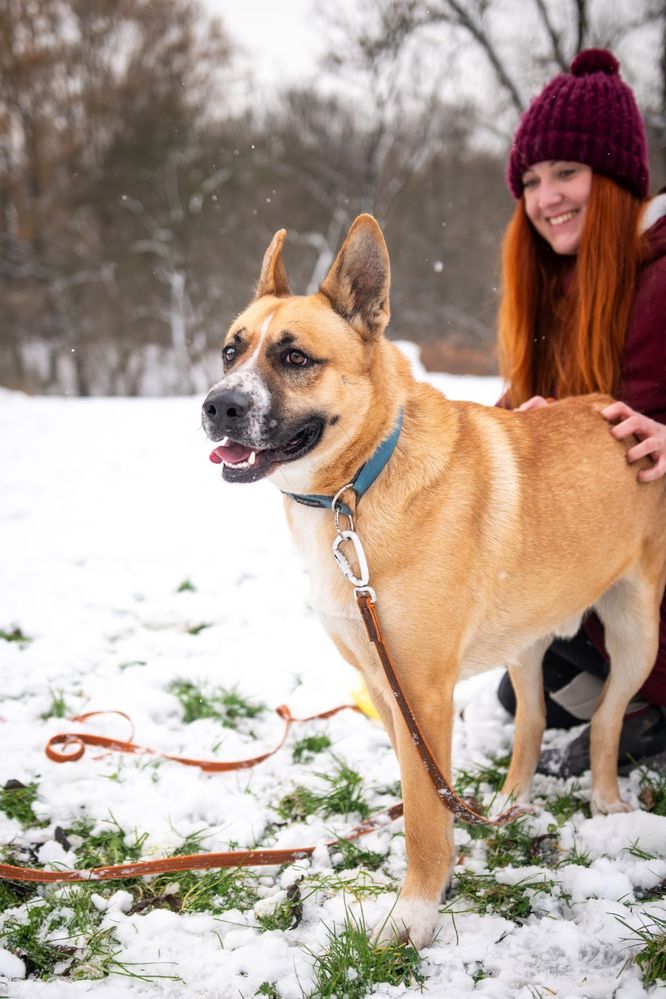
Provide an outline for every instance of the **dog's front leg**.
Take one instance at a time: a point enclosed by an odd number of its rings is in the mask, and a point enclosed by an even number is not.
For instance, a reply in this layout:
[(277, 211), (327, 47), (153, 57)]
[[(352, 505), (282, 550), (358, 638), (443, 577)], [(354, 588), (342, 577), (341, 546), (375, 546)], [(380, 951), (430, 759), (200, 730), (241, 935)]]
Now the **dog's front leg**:
[[(429, 945), (437, 921), (439, 904), (450, 879), (455, 855), (453, 835), (453, 816), (447, 811), (429, 778), (412, 736), (398, 710), (394, 708), (394, 727), (402, 784), (407, 861), (407, 869), (398, 900), (384, 922), (375, 932), (375, 941), (382, 944), (396, 940), (409, 940), (417, 949)], [(451, 742), (453, 715), (453, 689), (439, 690), (428, 687), (427, 700), (411, 701), (411, 705), (441, 770), (448, 778), (450, 774)]]

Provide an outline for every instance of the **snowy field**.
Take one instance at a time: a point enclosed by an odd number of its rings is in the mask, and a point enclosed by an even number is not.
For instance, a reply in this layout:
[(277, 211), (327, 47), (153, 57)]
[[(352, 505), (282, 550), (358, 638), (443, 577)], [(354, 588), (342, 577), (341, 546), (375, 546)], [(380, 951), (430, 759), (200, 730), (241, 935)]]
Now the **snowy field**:
[[(0, 813), (0, 843), (4, 856), (27, 865), (80, 866), (88, 842), (98, 844), (103, 863), (112, 837), (135, 856), (161, 857), (187, 846), (214, 852), (236, 847), (322, 844), (358, 823), (359, 813), (288, 811), (297, 789), (325, 792), (345, 765), (360, 776), (362, 798), (372, 812), (397, 801), (398, 767), (379, 724), (353, 711), (295, 728), (283, 750), (255, 769), (212, 775), (157, 759), (88, 750), (81, 761), (59, 765), (46, 759), (43, 745), (55, 733), (76, 729), (128, 738), (127, 722), (112, 715), (76, 725), (66, 720), (85, 711), (116, 709), (132, 715), (138, 742), (169, 753), (224, 760), (253, 756), (279, 739), (280, 721), (271, 709), (226, 727), (215, 716), (186, 723), (177, 690), (191, 684), (214, 700), (222, 689), (267, 710), (285, 702), (299, 716), (348, 702), (358, 681), (326, 639), (309, 608), (307, 581), (288, 540), (280, 496), (268, 482), (236, 487), (222, 482), (199, 424), (200, 399), (35, 399), (0, 390), (0, 490), (2, 677), (0, 785), (17, 780), (28, 788), (28, 815)], [(309, 995), (360, 996), (356, 967), (330, 992), (321, 984), (322, 959), (349, 925), (373, 925), (392, 903), (405, 864), (400, 820), (357, 843), (367, 853), (345, 866), (341, 853), (319, 849), (314, 858), (283, 869), (264, 868), (210, 890), (202, 909), (193, 904), (196, 880), (98, 885), (93, 889), (50, 888), (4, 901), (0, 929), (0, 996), (35, 999), (99, 996), (299, 999)], [(646, 987), (633, 957), (643, 945), (635, 932), (666, 916), (666, 819), (645, 810), (647, 772), (638, 770), (622, 780), (623, 793), (639, 809), (631, 814), (591, 819), (587, 810), (589, 774), (577, 784), (544, 777), (535, 781), (540, 807), (514, 836), (493, 845), (458, 825), (459, 866), (432, 946), (420, 954), (421, 984), (377, 984), (369, 994), (387, 997), (426, 995), (444, 999), (476, 994), (497, 999), (666, 997), (666, 983)], [(513, 727), (495, 700), (499, 671), (459, 686), (454, 755), (456, 770), (477, 775), (509, 750)], [(499, 393), (498, 380), (431, 376), (449, 396), (493, 403)], [(471, 789), (488, 802), (493, 792), (481, 775)], [(310, 749), (295, 760), (294, 746), (307, 738)]]

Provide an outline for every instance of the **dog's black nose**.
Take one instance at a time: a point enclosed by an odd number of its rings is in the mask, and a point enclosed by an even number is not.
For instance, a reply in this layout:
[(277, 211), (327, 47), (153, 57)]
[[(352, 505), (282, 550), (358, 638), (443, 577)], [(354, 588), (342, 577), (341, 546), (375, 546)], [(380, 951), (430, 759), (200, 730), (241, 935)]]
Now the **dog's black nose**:
[(237, 389), (216, 389), (210, 392), (203, 404), (203, 411), (205, 416), (212, 420), (233, 421), (239, 420), (246, 416), (251, 407), (251, 396)]

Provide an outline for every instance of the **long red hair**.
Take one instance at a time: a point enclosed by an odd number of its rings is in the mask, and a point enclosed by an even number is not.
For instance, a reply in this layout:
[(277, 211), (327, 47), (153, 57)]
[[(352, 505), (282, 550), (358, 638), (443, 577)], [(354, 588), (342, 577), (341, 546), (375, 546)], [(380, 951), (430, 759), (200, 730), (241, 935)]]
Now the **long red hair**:
[(501, 372), (508, 385), (508, 402), (513, 408), (534, 395), (562, 397), (595, 391), (616, 394), (620, 386), (620, 362), (639, 271), (648, 254), (647, 240), (639, 232), (639, 221), (644, 202), (607, 177), (594, 173), (580, 246), (576, 258), (558, 255), (536, 231), (527, 216), (523, 197), (518, 203), (504, 238), (502, 253), (502, 295), (499, 314), (499, 351)]

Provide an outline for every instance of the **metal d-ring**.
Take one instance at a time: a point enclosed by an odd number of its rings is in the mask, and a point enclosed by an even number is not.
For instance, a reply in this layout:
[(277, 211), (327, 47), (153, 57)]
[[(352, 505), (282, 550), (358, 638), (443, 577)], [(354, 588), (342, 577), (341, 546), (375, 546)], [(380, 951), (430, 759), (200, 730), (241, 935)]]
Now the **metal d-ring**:
[(354, 532), (354, 522), (352, 513), (350, 507), (346, 511), (341, 509), (340, 496), (350, 489), (355, 494), (353, 483), (348, 483), (339, 489), (333, 497), (331, 503), (331, 507), (334, 513), (336, 530), (339, 535), (343, 532), (340, 523), (340, 515), (346, 517), (348, 521), (348, 530)]

